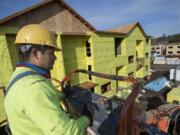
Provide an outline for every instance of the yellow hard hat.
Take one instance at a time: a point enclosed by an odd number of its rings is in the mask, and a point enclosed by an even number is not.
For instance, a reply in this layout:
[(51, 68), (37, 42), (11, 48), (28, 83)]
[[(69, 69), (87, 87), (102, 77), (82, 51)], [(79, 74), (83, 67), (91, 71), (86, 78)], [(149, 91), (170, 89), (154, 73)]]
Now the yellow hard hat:
[(27, 25), (21, 28), (18, 32), (15, 40), (15, 44), (18, 45), (27, 44), (38, 45), (42, 45), (42, 46), (44, 45), (54, 47), (57, 51), (61, 50), (61, 49), (57, 47), (51, 34), (47, 29), (42, 26), (38, 24), (29, 24), (31, 25)]

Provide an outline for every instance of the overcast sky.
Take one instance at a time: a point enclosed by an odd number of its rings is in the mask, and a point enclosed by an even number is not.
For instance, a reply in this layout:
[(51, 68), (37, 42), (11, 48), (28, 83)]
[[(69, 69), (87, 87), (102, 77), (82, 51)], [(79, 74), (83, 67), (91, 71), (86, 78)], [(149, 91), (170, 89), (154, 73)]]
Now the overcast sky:
[[(164, 34), (168, 35), (176, 33), (180, 33), (180, 0), (63, 0), (67, 3), (89, 22), (98, 30), (104, 30), (120, 26), (126, 24), (135, 22), (139, 21), (143, 28), (148, 35), (159, 36)], [(6, 16), (37, 3), (42, 0), (0, 0), (0, 19)]]

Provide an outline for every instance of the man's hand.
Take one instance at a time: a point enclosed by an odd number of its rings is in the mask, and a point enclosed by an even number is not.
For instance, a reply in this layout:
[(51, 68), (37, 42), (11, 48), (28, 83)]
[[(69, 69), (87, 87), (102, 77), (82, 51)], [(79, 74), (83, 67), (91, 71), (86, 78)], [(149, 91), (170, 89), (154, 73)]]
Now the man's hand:
[(67, 97), (72, 94), (70, 87), (70, 85), (66, 85), (64, 89), (62, 91), (65, 95)]
[(88, 103), (88, 105), (87, 103), (82, 111), (82, 115), (87, 116), (90, 120), (90, 125), (91, 127), (93, 123), (93, 119), (94, 115), (98, 108), (97, 108), (96, 104), (90, 103)]
[(89, 126), (87, 129), (87, 135), (95, 135), (95, 133)]

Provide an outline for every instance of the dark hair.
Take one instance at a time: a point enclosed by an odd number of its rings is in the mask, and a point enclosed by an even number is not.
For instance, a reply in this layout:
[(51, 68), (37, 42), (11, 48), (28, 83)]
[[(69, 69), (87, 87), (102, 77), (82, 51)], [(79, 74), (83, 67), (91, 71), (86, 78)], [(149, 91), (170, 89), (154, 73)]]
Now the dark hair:
[(53, 47), (45, 45), (41, 46), (43, 45), (32, 45), (28, 50), (24, 52), (20, 51), (21, 57), (22, 55), (23, 60), (25, 60), (29, 59), (29, 58), (31, 54), (33, 48), (34, 50), (34, 48), (38, 50), (36, 51), (39, 51), (43, 54), (46, 50), (51, 48), (52, 50)]

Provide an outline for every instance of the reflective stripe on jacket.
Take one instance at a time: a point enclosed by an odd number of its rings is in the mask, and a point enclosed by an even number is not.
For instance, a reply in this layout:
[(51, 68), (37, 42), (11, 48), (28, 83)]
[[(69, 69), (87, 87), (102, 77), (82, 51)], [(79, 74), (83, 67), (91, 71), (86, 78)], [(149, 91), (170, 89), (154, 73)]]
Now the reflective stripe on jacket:
[[(87, 127), (89, 123), (89, 119), (87, 117), (83, 116), (76, 119), (70, 119), (66, 113), (64, 112), (59, 103), (64, 97), (63, 93), (57, 91), (56, 89), (48, 79), (40, 75), (29, 75), (23, 78), (22, 78), (15, 83), (10, 89), (5, 98), (5, 103), (4, 103), (10, 127), (13, 135), (85, 135)], [(17, 67), (13, 74), (12, 78), (23, 72), (29, 71), (33, 71), (32, 69), (25, 67)]]

